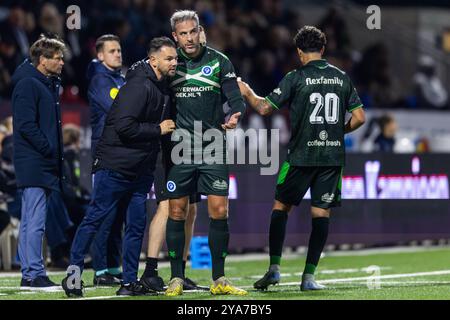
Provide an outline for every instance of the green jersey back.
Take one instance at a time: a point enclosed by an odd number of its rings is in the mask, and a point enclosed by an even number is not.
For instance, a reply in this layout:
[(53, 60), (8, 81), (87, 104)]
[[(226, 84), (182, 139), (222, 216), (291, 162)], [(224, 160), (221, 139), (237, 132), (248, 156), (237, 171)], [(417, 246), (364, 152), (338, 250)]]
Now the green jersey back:
[[(181, 48), (178, 49), (178, 63), (175, 75), (170, 84), (175, 99), (176, 111), (176, 129), (186, 129), (190, 134), (193, 139), (195, 135), (201, 141), (199, 134), (203, 134), (205, 130), (212, 129), (217, 129), (222, 132), (224, 144), (224, 153), (226, 147), (225, 132), (220, 126), (225, 123), (225, 114), (223, 109), (223, 105), (226, 101), (231, 109), (231, 114), (238, 112), (244, 113), (245, 109), (245, 104), (239, 89), (234, 68), (230, 60), (224, 55), (218, 51), (206, 46), (201, 48), (200, 54), (194, 58), (188, 58)], [(203, 141), (201, 149), (193, 140), (192, 144), (194, 153), (201, 153), (203, 148), (211, 142)], [(198, 126), (201, 120), (202, 132), (194, 131)], [(197, 121), (197, 127), (193, 123)]]
[(278, 109), (285, 106), (289, 107), (291, 130), (291, 136), (288, 148), (287, 160), (291, 165), (300, 166), (343, 166), (345, 162), (345, 146), (344, 141), (345, 111), (350, 112), (363, 106), (351, 81), (346, 73), (324, 60), (313, 60), (306, 65), (287, 74), (276, 89), (265, 98), (274, 108)]

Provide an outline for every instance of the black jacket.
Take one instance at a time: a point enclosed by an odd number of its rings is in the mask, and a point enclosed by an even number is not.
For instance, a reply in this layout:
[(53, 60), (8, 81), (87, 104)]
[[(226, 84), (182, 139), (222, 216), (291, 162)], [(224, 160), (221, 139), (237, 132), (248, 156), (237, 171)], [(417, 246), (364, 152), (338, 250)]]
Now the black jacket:
[(116, 171), (131, 180), (135, 179), (139, 176), (151, 174), (154, 170), (160, 146), (161, 131), (159, 125), (164, 119), (168, 119), (170, 115), (170, 92), (166, 80), (158, 81), (153, 70), (145, 59), (134, 64), (128, 71), (126, 77), (126, 83), (120, 90), (108, 114), (103, 132), (96, 149), (93, 165), (94, 172), (100, 169), (108, 169)]
[(59, 92), (60, 80), (56, 77), (46, 77), (33, 66), (29, 60), (25, 60), (17, 69), (12, 78), (14, 86), (12, 97), (13, 119), (14, 163), (18, 188), (31, 187), (41, 187), (60, 191), (61, 187), (63, 155), (63, 149), (61, 127), (61, 112), (59, 104)]

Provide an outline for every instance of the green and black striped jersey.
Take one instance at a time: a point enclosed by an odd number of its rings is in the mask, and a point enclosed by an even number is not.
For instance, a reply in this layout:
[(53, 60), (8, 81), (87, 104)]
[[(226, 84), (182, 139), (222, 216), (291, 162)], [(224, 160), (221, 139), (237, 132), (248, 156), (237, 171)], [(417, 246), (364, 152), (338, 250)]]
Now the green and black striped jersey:
[(345, 116), (346, 111), (350, 112), (363, 106), (357, 93), (349, 77), (342, 71), (325, 60), (315, 60), (302, 67), (292, 71), (283, 78), (278, 87), (265, 98), (274, 108), (278, 109), (285, 106), (289, 107), (291, 130), (291, 137), (289, 142), (287, 160), (291, 165), (300, 166), (343, 166), (345, 162), (345, 147), (344, 138)]
[[(234, 68), (231, 62), (225, 55), (214, 49), (204, 46), (198, 56), (192, 59), (186, 56), (182, 49), (178, 48), (178, 62), (176, 74), (171, 80), (170, 85), (175, 99), (176, 111), (176, 129), (186, 129), (194, 137), (194, 121), (201, 121), (202, 131), (213, 128), (221, 130), (225, 137), (225, 132), (220, 126), (225, 123), (225, 114), (223, 109), (223, 105), (226, 101), (231, 109), (231, 114), (241, 112), (243, 117), (245, 109), (245, 104), (239, 89)], [(204, 141), (203, 147), (209, 143)], [(194, 149), (194, 152), (201, 151)]]

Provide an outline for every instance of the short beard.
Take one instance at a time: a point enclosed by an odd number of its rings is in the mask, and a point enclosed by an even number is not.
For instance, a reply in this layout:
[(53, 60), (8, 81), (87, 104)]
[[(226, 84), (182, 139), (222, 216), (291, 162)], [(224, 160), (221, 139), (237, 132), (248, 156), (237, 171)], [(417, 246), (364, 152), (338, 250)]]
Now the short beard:
[(164, 79), (168, 77), (168, 72), (165, 73), (165, 72), (158, 67), (157, 70), (158, 68), (158, 70), (161, 75), (162, 79)]

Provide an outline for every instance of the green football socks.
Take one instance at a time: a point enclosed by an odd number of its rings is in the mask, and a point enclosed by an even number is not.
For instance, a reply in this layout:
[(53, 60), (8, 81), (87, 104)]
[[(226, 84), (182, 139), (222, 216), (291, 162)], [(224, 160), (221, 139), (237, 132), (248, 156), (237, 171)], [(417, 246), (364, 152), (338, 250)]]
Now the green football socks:
[(225, 262), (225, 258), (228, 253), (229, 232), (228, 223), (228, 219), (210, 219), (208, 241), (211, 253), (212, 261), (212, 276), (214, 281), (221, 277), (225, 275), (224, 268)]
[(288, 212), (279, 210), (274, 210), (272, 213), (271, 218), (269, 234), (269, 245), (270, 265), (280, 265), (282, 253), (283, 245), (285, 237), (286, 227), (288, 216)]
[(320, 256), (327, 240), (328, 234), (329, 222), (329, 218), (325, 217), (321, 217), (317, 218), (312, 218), (312, 229), (309, 242), (306, 263), (304, 271), (304, 274), (314, 274), (314, 273), (319, 262)]
[(174, 220), (169, 217), (167, 221), (166, 232), (166, 238), (169, 257), (171, 268), (171, 279), (176, 277), (180, 278), (184, 278), (183, 271), (183, 256), (185, 241), (185, 220)]

